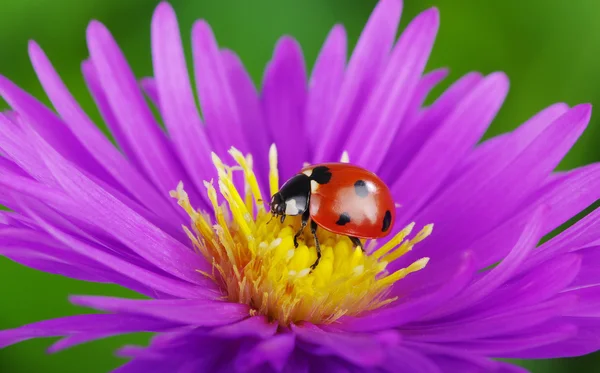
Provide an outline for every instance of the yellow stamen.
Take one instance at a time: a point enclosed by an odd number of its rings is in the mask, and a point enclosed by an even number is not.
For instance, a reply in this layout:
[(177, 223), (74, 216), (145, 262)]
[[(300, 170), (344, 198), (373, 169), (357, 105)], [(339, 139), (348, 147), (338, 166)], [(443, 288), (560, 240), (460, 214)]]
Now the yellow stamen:
[[(206, 214), (194, 210), (181, 182), (171, 194), (192, 219), (191, 229), (184, 227), (195, 249), (214, 265), (212, 273), (201, 273), (219, 283), (228, 301), (251, 305), (251, 315), (262, 314), (285, 325), (301, 321), (317, 323), (331, 323), (346, 315), (354, 316), (386, 305), (397, 299), (389, 296), (390, 285), (410, 274), (423, 268), (429, 259), (423, 258), (390, 274), (386, 269), (389, 263), (394, 261), (411, 249), (431, 233), (432, 225), (427, 225), (411, 239), (407, 239), (415, 224), (407, 226), (371, 255), (365, 254), (359, 247), (354, 247), (349, 238), (320, 229), (317, 235), (321, 245), (322, 257), (319, 265), (312, 272), (310, 266), (316, 259), (314, 240), (308, 229), (300, 236), (298, 248), (294, 248), (293, 237), (300, 227), (300, 217), (287, 217), (283, 224), (266, 209), (256, 177), (252, 169), (252, 158), (241, 153), (235, 149), (231, 149), (230, 154), (238, 165), (232, 167), (226, 166), (218, 156), (212, 155), (213, 162), (218, 172), (218, 188), (226, 203), (219, 206), (217, 200), (217, 191), (211, 182), (206, 182), (207, 193), (213, 209), (213, 218)], [(277, 151), (274, 145), (269, 150), (269, 184), (271, 195), (278, 191)], [(243, 198), (233, 184), (232, 175), (237, 170), (244, 172), (245, 186)], [(345, 151), (341, 161), (349, 159)], [(365, 247), (374, 245), (372, 240)]]

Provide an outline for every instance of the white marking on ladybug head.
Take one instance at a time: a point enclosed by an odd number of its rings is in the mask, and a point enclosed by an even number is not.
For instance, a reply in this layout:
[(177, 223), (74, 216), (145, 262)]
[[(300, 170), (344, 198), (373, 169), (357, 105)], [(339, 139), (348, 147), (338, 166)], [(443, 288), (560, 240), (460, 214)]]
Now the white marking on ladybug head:
[(311, 193), (316, 193), (317, 189), (318, 191), (319, 186), (318, 182), (314, 180), (312, 180), (310, 181), (311, 185)]
[(308, 177), (310, 177), (312, 174), (313, 170), (312, 169), (308, 169), (302, 172), (302, 173)]
[(286, 201), (285, 202), (286, 206), (285, 213), (287, 215), (293, 215), (291, 216), (297, 215), (300, 213), (296, 200), (293, 198)]

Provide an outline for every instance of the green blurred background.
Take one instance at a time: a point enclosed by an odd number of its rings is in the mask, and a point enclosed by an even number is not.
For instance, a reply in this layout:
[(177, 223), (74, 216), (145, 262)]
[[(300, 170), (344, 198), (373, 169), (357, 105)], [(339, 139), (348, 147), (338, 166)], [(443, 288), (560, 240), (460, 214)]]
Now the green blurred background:
[[(511, 80), (511, 90), (505, 105), (487, 135), (512, 129), (540, 109), (554, 102), (563, 101), (571, 104), (600, 101), (600, 72), (597, 68), (597, 59), (600, 55), (600, 22), (596, 21), (600, 10), (600, 1), (582, 0), (570, 3), (560, 0), (499, 1), (463, 0), (406, 1), (402, 25), (419, 12), (435, 4), (441, 11), (441, 28), (428, 69), (450, 66), (451, 74), (442, 87), (472, 69), (487, 73), (498, 70), (506, 71)], [(98, 19), (107, 25), (123, 48), (138, 77), (151, 75), (150, 40), (150, 19), (157, 0), (89, 0), (85, 2), (70, 0), (4, 0), (0, 6), (0, 72), (47, 103), (27, 57), (27, 39), (35, 39), (44, 48), (72, 91), (92, 116), (99, 119), (80, 76), (80, 62), (87, 57), (85, 29), (90, 19)], [(302, 43), (307, 63), (311, 66), (330, 27), (336, 23), (344, 23), (353, 46), (376, 0), (220, 0), (174, 0), (185, 43), (189, 42), (190, 27), (195, 19), (206, 18), (212, 26), (221, 45), (237, 51), (258, 84), (278, 36), (290, 33)], [(68, 294), (99, 294), (130, 295), (127, 291), (115, 287), (90, 284), (36, 272), (0, 258), (0, 329), (10, 328), (38, 320), (85, 312), (68, 304)], [(58, 372), (62, 373), (105, 372), (122, 363), (111, 352), (123, 343), (144, 343), (146, 335), (113, 338), (84, 345), (55, 355), (44, 354), (49, 340), (29, 341), (0, 351), (0, 372)], [(521, 363), (534, 372), (600, 372), (600, 357), (589, 356), (576, 359), (525, 362)], [(589, 129), (560, 167), (566, 169), (598, 160), (600, 153), (597, 143), (600, 133), (596, 113)]]

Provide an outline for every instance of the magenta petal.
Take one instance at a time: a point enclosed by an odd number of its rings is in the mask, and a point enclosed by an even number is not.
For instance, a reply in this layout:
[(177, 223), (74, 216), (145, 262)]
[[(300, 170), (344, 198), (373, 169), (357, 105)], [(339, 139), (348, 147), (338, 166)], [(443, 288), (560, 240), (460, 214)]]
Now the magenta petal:
[(114, 335), (134, 332), (147, 331), (159, 332), (177, 327), (177, 324), (141, 316), (106, 314), (90, 314), (65, 317), (33, 323), (14, 329), (0, 331), (0, 348), (33, 338), (62, 336), (80, 333), (111, 333)]
[(394, 347), (389, 353), (384, 367), (383, 368), (385, 372), (394, 373), (398, 372), (399, 367), (401, 367), (403, 373), (442, 373), (444, 372), (441, 367), (437, 365), (434, 361), (418, 351), (417, 349), (398, 347)]
[(447, 77), (449, 73), (448, 69), (442, 68), (432, 71), (422, 76), (414, 91), (412, 98), (409, 103), (401, 126), (396, 134), (392, 144), (397, 144), (396, 139), (402, 140), (401, 139), (406, 137), (406, 134), (413, 130), (421, 114), (425, 111), (423, 107), (425, 100), (430, 93), (432, 89), (438, 85), (443, 80)]
[(531, 216), (529, 224), (525, 226), (520, 236), (510, 252), (497, 266), (486, 272), (483, 276), (468, 287), (453, 299), (451, 303), (437, 314), (447, 315), (470, 306), (476, 303), (484, 297), (502, 285), (516, 272), (530, 250), (534, 248), (541, 238), (542, 217), (545, 212), (545, 208), (540, 208), (536, 213)]
[(507, 93), (508, 83), (506, 76), (500, 72), (489, 76), (485, 79), (469, 94), (431, 137), (407, 167), (400, 177), (392, 186), (392, 192), (397, 196), (402, 196), (398, 202), (404, 206), (399, 212), (398, 221), (399, 225), (403, 225), (431, 196), (451, 170), (476, 143), (480, 138), (498, 111)]
[(402, 2), (398, 0), (380, 0), (373, 11), (358, 41), (348, 64), (343, 83), (341, 87), (335, 104), (329, 108), (330, 114), (323, 119), (320, 126), (323, 130), (322, 137), (327, 145), (318, 147), (313, 160), (318, 161), (330, 160), (340, 155), (336, 153), (340, 150), (343, 137), (338, 133), (350, 130), (355, 122), (355, 117), (359, 114), (363, 107), (374, 82), (387, 61), (387, 57), (396, 35), (402, 7)]
[(311, 150), (319, 145), (321, 127), (324, 120), (331, 111), (330, 109), (334, 104), (343, 82), (346, 64), (347, 54), (347, 39), (344, 27), (340, 25), (336, 25), (331, 30), (316, 60), (309, 82), (309, 90), (304, 121), (304, 126), (306, 129), (306, 134)]
[(543, 323), (554, 318), (564, 315), (577, 305), (577, 296), (566, 294), (544, 302), (485, 317), (479, 317), (479, 315), (467, 315), (467, 319), (435, 322), (425, 326), (417, 325), (404, 332), (406, 339), (438, 343), (467, 341), (479, 338), (487, 338), (502, 335), (509, 335)]
[(275, 334), (278, 326), (276, 322), (269, 322), (265, 316), (256, 316), (247, 318), (235, 323), (215, 328), (209, 333), (220, 338), (229, 338), (236, 339), (241, 337), (250, 336), (262, 339), (269, 338)]
[(54, 149), (78, 166), (104, 180), (113, 180), (94, 158), (90, 154), (86, 148), (82, 145), (68, 128), (47, 108), (34, 98), (19, 88), (10, 81), (4, 77), (0, 76), (0, 94), (14, 110), (18, 112), (25, 120), (28, 126), (45, 138)]
[[(174, 275), (192, 282), (199, 282), (200, 276), (196, 270), (208, 270), (208, 264), (199, 256), (194, 253), (188, 248), (146, 220), (110, 194), (69, 164), (44, 143), (40, 140), (37, 147), (48, 167), (72, 199), (77, 199), (80, 205), (87, 206), (90, 210), (82, 211), (71, 211), (79, 218), (106, 231), (143, 257), (160, 268)], [(132, 236), (131, 232), (138, 232)]]
[[(408, 300), (401, 304), (374, 311), (365, 316), (354, 318), (348, 318), (340, 320), (342, 323), (341, 328), (345, 330), (359, 332), (365, 332), (379, 330), (396, 327), (421, 318), (456, 296), (465, 288), (471, 279), (474, 271), (473, 264), (472, 255), (467, 252), (462, 257), (462, 264), (456, 268), (456, 272), (454, 276), (446, 281), (446, 283), (438, 289), (420, 298)], [(395, 296), (400, 294), (393, 293)]]
[(433, 8), (422, 13), (413, 20), (402, 34), (391, 55), (389, 61), (358, 120), (347, 140), (345, 148), (353, 158), (353, 162), (373, 170), (377, 170), (388, 154), (388, 150), (401, 123), (411, 98), (421, 77), (433, 45), (439, 25), (439, 14), (437, 9)]
[(157, 109), (160, 111), (161, 110), (157, 84), (155, 78), (151, 77), (144, 77), (140, 79), (139, 84), (143, 92)]
[(228, 324), (248, 317), (248, 306), (234, 303), (196, 299), (150, 300), (137, 300), (97, 296), (73, 296), (69, 298), (73, 304), (121, 314), (128, 314), (153, 317), (177, 323), (191, 324), (197, 326), (219, 326)]
[[(561, 331), (565, 331), (563, 336), (557, 335), (556, 340), (545, 343), (541, 346), (533, 345), (529, 348), (527, 343), (523, 345), (524, 348), (516, 352), (503, 354), (507, 357), (511, 358), (540, 359), (581, 356), (587, 354), (597, 351), (600, 347), (600, 340), (597, 335), (600, 335), (600, 323), (598, 318), (578, 317), (563, 317), (563, 318), (555, 320), (546, 326), (547, 333), (550, 337), (557, 334)], [(532, 336), (534, 338), (541, 333), (537, 333)]]
[(364, 334), (357, 334), (345, 332), (327, 332), (313, 325), (307, 324), (299, 326), (292, 325), (292, 329), (298, 336), (299, 340), (309, 344), (302, 347), (316, 355), (330, 355), (337, 356), (352, 363), (362, 367), (376, 366), (383, 362), (385, 355), (381, 344), (374, 335)]
[[(10, 159), (23, 171), (33, 178), (47, 185), (53, 186), (57, 185), (56, 181), (44, 164), (36, 150), (31, 145), (27, 135), (27, 129), (20, 127), (9, 121), (5, 115), (0, 114), (0, 148), (4, 154), (3, 156)], [(4, 166), (8, 166), (5, 162)]]
[(279, 40), (275, 49), (273, 57), (268, 66), (264, 77), (261, 101), (266, 125), (270, 132), (272, 138), (281, 150), (289, 149), (294, 151), (287, 152), (285, 157), (280, 157), (278, 163), (284, 180), (302, 167), (303, 163), (309, 161), (307, 136), (293, 136), (292, 133), (305, 133), (307, 129), (303, 128), (307, 94), (305, 65), (302, 51), (297, 41), (290, 37), (284, 37)]
[(73, 98), (45, 55), (38, 45), (32, 42), (30, 46), (30, 57), (44, 88), (55, 107), (72, 131), (91, 153), (94, 157), (120, 184), (128, 193), (149, 209), (166, 216), (167, 219), (177, 219), (172, 206), (166, 202), (166, 197), (159, 194), (147, 181), (118, 151), (98, 129)]
[(81, 65), (81, 70), (88, 88), (104, 121), (110, 130), (111, 135), (112, 135), (130, 163), (134, 165), (136, 169), (143, 173), (143, 167), (138, 161), (134, 150), (127, 140), (126, 133), (122, 130), (122, 125), (111, 107), (97, 71), (91, 60), (85, 60)]
[(391, 184), (396, 181), (400, 175), (412, 159), (429, 139), (431, 135), (439, 128), (452, 113), (455, 108), (472, 90), (476, 88), (483, 79), (480, 73), (470, 73), (465, 75), (455, 82), (429, 107), (419, 114), (418, 118), (415, 119), (415, 123), (406, 128), (402, 126), (396, 134), (392, 144), (394, 156), (381, 165), (378, 175)]
[(242, 134), (242, 113), (238, 112), (233, 93), (233, 87), (229, 86), (227, 76), (220, 51), (213, 33), (209, 25), (201, 19), (194, 24), (192, 32), (192, 38), (194, 69), (196, 84), (202, 112), (207, 128), (207, 133), (211, 141), (212, 148), (221, 156), (233, 145), (244, 152), (245, 149), (245, 140)]
[(560, 102), (544, 109), (532, 117), (512, 132), (494, 137), (482, 143), (464, 158), (463, 166), (453, 171), (457, 176), (464, 172), (475, 163), (481, 162), (481, 159), (487, 159), (487, 156), (491, 153), (501, 154), (509, 146), (516, 154), (527, 146), (550, 125), (558, 118), (569, 110), (569, 106)]
[(228, 49), (221, 52), (223, 63), (227, 72), (228, 84), (233, 88), (232, 91), (238, 111), (244, 115), (243, 124), (241, 129), (248, 147), (248, 151), (253, 155), (253, 169), (262, 185), (268, 185), (268, 150), (271, 144), (271, 137), (265, 124), (257, 90), (250, 76), (246, 70), (242, 62), (236, 54)]
[(294, 349), (295, 343), (295, 339), (294, 334), (290, 333), (277, 335), (260, 342), (255, 346), (237, 356), (235, 360), (236, 372), (250, 372), (266, 363), (273, 368), (275, 372), (281, 372), (286, 364), (290, 355)]
[(153, 62), (159, 103), (164, 121), (179, 157), (197, 189), (203, 191), (203, 175), (214, 170), (209, 156), (212, 149), (208, 140), (198, 111), (187, 68), (176, 16), (172, 7), (167, 3), (160, 3), (155, 11), (152, 23), (152, 46)]
[(101, 24), (93, 21), (89, 26), (87, 32), (87, 39), (92, 61), (96, 70), (101, 85), (106, 93), (107, 100), (112, 110), (117, 117), (124, 137), (133, 153), (128, 155), (135, 158), (137, 163), (142, 166), (144, 172), (165, 197), (170, 190), (174, 189), (181, 180), (187, 181), (179, 161), (175, 158), (164, 134), (161, 130), (147, 105), (130, 68), (116, 43), (107, 29)]
[(184, 298), (197, 297), (208, 297), (215, 298), (219, 295), (216, 290), (212, 291), (203, 287), (193, 285), (163, 276), (135, 265), (118, 257), (102, 251), (62, 232), (49, 224), (40, 217), (31, 212), (28, 213), (48, 232), (61, 242), (62, 242), (74, 251), (99, 263), (122, 275), (151, 288), (166, 294)]

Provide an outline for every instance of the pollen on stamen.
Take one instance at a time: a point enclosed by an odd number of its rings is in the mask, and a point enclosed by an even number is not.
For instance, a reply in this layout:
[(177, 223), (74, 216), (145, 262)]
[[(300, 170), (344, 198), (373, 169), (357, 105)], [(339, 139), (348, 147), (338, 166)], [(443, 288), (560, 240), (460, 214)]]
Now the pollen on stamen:
[[(373, 241), (367, 243), (368, 254), (353, 245), (349, 238), (322, 229), (317, 232), (323, 256), (318, 266), (311, 271), (310, 266), (316, 259), (314, 241), (308, 229), (299, 239), (299, 248), (294, 248), (293, 236), (300, 226), (300, 217), (287, 217), (283, 223), (273, 218), (265, 205), (257, 179), (252, 169), (252, 159), (233, 148), (229, 152), (236, 164), (228, 166), (213, 152), (212, 159), (218, 174), (218, 180), (204, 183), (213, 209), (210, 213), (195, 211), (181, 182), (170, 194), (191, 218), (191, 226), (184, 228), (196, 250), (213, 264), (213, 272), (202, 274), (218, 282), (227, 301), (249, 304), (253, 315), (262, 314), (282, 325), (305, 321), (322, 324), (334, 322), (344, 315), (354, 316), (386, 305), (396, 300), (388, 295), (390, 287), (404, 277), (425, 267), (430, 258), (421, 258), (408, 266), (392, 272), (387, 270), (388, 266), (430, 235), (433, 225), (427, 225), (409, 239), (415, 223), (408, 225), (376, 250), (370, 251), (378, 244)], [(269, 190), (271, 195), (278, 191), (277, 149), (273, 144), (269, 151)], [(236, 188), (231, 176), (235, 172), (243, 172), (245, 182), (243, 196)], [(217, 189), (225, 201), (221, 206), (217, 202)], [(345, 151), (341, 161), (348, 161), (348, 155)]]

